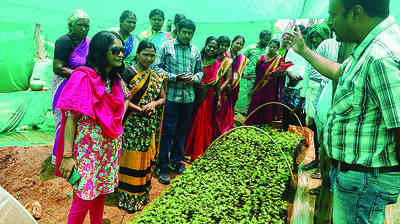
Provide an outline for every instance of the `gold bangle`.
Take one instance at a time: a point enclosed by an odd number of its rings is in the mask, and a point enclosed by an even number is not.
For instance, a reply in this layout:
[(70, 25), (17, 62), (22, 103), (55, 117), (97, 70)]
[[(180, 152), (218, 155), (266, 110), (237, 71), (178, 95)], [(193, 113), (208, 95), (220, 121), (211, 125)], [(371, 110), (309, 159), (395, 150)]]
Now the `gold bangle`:
[(68, 158), (68, 157), (72, 158), (73, 156), (73, 152), (64, 152), (63, 157), (64, 158)]

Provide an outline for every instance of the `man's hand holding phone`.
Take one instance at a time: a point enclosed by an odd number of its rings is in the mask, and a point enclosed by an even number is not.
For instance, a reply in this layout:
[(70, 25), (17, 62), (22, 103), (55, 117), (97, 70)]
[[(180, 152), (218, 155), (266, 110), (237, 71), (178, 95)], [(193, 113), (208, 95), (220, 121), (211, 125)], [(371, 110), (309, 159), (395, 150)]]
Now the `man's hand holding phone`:
[(186, 86), (189, 86), (193, 84), (194, 82), (194, 77), (188, 74), (190, 73), (187, 72), (183, 72), (185, 73), (181, 73), (176, 76), (176, 81), (179, 82), (184, 82)]

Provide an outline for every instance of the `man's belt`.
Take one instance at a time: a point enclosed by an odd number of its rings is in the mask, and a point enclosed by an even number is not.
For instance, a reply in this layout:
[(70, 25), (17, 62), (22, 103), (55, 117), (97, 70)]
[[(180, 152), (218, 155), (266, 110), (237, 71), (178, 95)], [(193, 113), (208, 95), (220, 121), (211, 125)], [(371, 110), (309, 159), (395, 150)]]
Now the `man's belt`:
[(395, 172), (400, 171), (400, 165), (387, 167), (378, 167), (376, 168), (363, 166), (358, 164), (349, 164), (333, 159), (332, 160), (332, 165), (337, 168), (339, 167), (339, 162), (340, 164), (340, 171), (355, 171), (367, 173), (373, 173), (377, 172), (380, 173)]

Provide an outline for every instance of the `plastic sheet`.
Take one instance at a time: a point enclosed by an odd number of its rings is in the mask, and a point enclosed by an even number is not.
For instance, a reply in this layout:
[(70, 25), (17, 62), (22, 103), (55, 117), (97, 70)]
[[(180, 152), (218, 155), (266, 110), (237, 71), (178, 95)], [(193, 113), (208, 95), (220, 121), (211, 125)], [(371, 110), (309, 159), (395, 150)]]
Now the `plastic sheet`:
[(9, 224), (13, 223), (24, 224), (38, 224), (35, 220), (23, 206), (11, 195), (4, 189), (0, 186), (0, 223)]
[(28, 147), (35, 145), (52, 145), (54, 142), (54, 138), (55, 138), (54, 134), (51, 134), (43, 132), (36, 130), (24, 130), (26, 131), (21, 131), (10, 133), (4, 133), (0, 134), (0, 147), (13, 146), (30, 146)]
[(6, 132), (10, 132), (18, 128), (23, 129), (40, 129), (47, 132), (54, 132), (54, 119), (52, 113), (52, 106), (51, 108), (52, 97), (50, 91), (42, 91), (38, 92), (32, 91), (26, 91), (22, 92), (6, 93), (0, 95), (0, 133)]
[[(32, 72), (34, 53), (34, 38), (33, 33), (34, 27), (33, 23), (20, 24), (12, 23), (5, 23), (0, 19), (0, 70), (0, 93), (10, 92), (24, 90), (28, 89), (29, 82), (29, 78)], [(8, 11), (5, 7), (2, 11)]]
[(35, 64), (34, 65), (32, 75), (30, 79), (31, 80), (39, 80), (43, 82), (44, 84), (44, 89), (50, 89), (51, 87), (53, 71), (53, 67), (52, 60), (51, 60), (47, 58), (46, 59), (42, 59), (36, 60)]
[(313, 222), (313, 206), (310, 201), (311, 197), (308, 191), (309, 191), (308, 182), (308, 178), (302, 170), (298, 170), (298, 184), (293, 207), (293, 211), (291, 221), (292, 224), (312, 224)]

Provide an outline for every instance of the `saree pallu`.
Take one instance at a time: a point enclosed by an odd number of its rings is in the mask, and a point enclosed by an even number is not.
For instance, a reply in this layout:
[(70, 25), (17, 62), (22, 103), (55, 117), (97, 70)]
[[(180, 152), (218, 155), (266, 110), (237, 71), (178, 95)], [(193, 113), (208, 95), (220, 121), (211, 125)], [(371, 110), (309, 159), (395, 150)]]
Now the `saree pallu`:
[[(234, 127), (234, 110), (238, 97), (240, 87), (239, 86), (240, 80), (244, 70), (248, 62), (248, 58), (240, 53), (236, 58), (233, 59), (232, 66), (232, 71), (230, 79), (230, 85), (232, 90), (230, 94), (223, 92), (221, 95), (221, 110), (216, 113), (216, 119), (220, 129), (220, 134), (222, 134)], [(226, 57), (231, 58), (230, 52), (226, 52), (225, 55)], [(221, 83), (225, 81), (222, 80)]]
[[(134, 113), (127, 111), (124, 118), (124, 131), (122, 135), (122, 155), (120, 164), (119, 179), (119, 202), (118, 207), (121, 209), (131, 213), (141, 210), (148, 200), (151, 187), (151, 176), (156, 164), (155, 162), (158, 154), (159, 142), (161, 131), (163, 106), (156, 108), (155, 114), (149, 116), (139, 113)], [(142, 107), (147, 104), (158, 98), (162, 88), (166, 85), (166, 78), (150, 69), (149, 69), (138, 74), (134, 74), (133, 70), (129, 71), (133, 74), (129, 82), (128, 87), (132, 95), (131, 102), (136, 105)]]
[[(59, 135), (61, 124), (62, 117), (62, 113), (60, 109), (56, 108), (60, 95), (68, 80), (67, 78), (64, 78), (53, 73), (52, 80), (52, 86), (51, 91), (53, 98), (52, 106), (55, 122), (55, 126), (56, 136), (52, 156), (52, 163), (55, 164), (55, 160), (57, 144), (57, 140)], [(90, 40), (86, 37), (74, 50), (70, 55), (69, 60), (67, 66), (69, 68), (74, 69), (85, 64), (86, 62), (86, 57), (88, 53), (89, 46)]]
[(138, 45), (138, 41), (136, 37), (132, 34), (124, 44), (126, 49), (123, 60), (125, 64), (126, 67), (131, 66), (135, 63), (134, 59), (135, 61), (136, 52)]
[(270, 76), (270, 72), (274, 71), (281, 63), (281, 56), (278, 55), (271, 59), (266, 59), (266, 55), (261, 55), (259, 59), (260, 68), (257, 74), (253, 89), (253, 95), (249, 107), (248, 111), (246, 116), (248, 117), (245, 124), (248, 125), (262, 125), (266, 124), (271, 125), (272, 117), (277, 118), (281, 116), (281, 106), (272, 104), (259, 109), (249, 117), (248, 116), (256, 109), (260, 106), (266, 103), (273, 102), (282, 102), (282, 97), (285, 77), (274, 77)]
[(162, 44), (163, 43), (168, 40), (174, 39), (172, 35), (170, 33), (163, 31), (158, 32), (153, 34), (152, 31), (153, 30), (149, 30), (141, 33), (139, 37), (140, 38), (143, 40), (147, 40), (151, 42), (155, 45), (156, 49), (156, 53)]
[[(218, 109), (216, 104), (218, 99), (215, 98), (214, 88), (220, 88), (219, 82), (220, 80), (228, 70), (231, 64), (232, 60), (228, 58), (224, 58), (224, 59), (207, 66), (203, 66), (204, 75), (201, 81), (201, 87), (195, 88), (195, 101), (192, 115), (189, 122), (186, 133), (186, 139), (184, 155), (190, 157), (190, 159), (196, 159), (199, 155), (203, 155), (206, 150), (215, 136), (219, 134), (219, 128), (215, 117), (215, 113)], [(200, 106), (195, 106), (200, 103), (196, 101), (201, 101)]]

